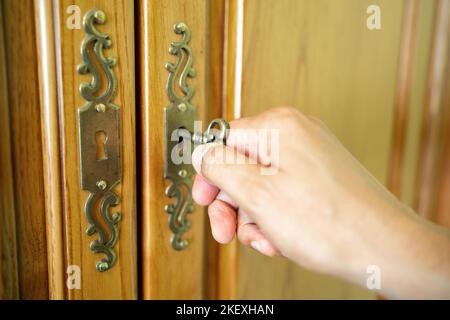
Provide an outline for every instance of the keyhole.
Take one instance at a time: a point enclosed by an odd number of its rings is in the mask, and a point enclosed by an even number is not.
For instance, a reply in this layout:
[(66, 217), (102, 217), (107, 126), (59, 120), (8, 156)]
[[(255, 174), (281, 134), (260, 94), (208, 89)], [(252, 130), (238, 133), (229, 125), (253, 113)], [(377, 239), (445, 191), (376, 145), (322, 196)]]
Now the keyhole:
[(178, 130), (178, 148), (179, 146), (178, 153), (179, 157), (182, 158), (184, 154), (184, 149), (185, 143), (183, 134), (184, 130), (187, 130), (183, 127), (180, 127)]
[(102, 161), (100, 160), (105, 160), (108, 158), (107, 155), (105, 145), (107, 141), (107, 136), (105, 132), (103, 131), (97, 131), (95, 136), (97, 148), (96, 151), (96, 160)]

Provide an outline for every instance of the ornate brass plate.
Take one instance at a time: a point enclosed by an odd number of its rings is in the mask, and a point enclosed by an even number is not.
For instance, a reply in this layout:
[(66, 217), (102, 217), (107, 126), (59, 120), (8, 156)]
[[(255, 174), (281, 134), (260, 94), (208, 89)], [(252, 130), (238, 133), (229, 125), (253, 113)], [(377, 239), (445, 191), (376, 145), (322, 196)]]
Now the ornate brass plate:
[[(99, 32), (94, 25), (106, 23), (106, 16), (101, 10), (93, 9), (84, 15), (83, 25), (86, 35), (81, 45), (81, 54), (82, 62), (78, 67), (78, 73), (83, 74), (92, 74), (92, 81), (80, 84), (80, 95), (86, 100), (86, 104), (78, 110), (79, 148), (81, 176), (81, 187), (90, 193), (85, 204), (84, 213), (89, 225), (86, 232), (89, 236), (97, 234), (97, 239), (91, 242), (90, 249), (95, 253), (101, 253), (106, 256), (96, 263), (97, 271), (104, 272), (111, 268), (116, 260), (116, 254), (114, 248), (119, 236), (118, 224), (121, 218), (120, 213), (111, 213), (110, 208), (119, 205), (120, 199), (113, 189), (121, 181), (120, 136), (120, 108), (111, 102), (116, 90), (116, 80), (112, 69), (115, 64), (115, 58), (103, 56), (103, 50), (111, 47), (112, 42), (108, 34)], [(102, 93), (101, 88), (106, 88)], [(105, 78), (107, 83), (103, 84)]]
[(165, 209), (169, 216), (169, 226), (172, 232), (171, 246), (176, 250), (184, 250), (188, 245), (188, 241), (182, 238), (183, 234), (190, 228), (190, 222), (187, 218), (187, 214), (192, 212), (193, 208), (192, 195), (192, 177), (194, 170), (190, 163), (191, 153), (191, 134), (194, 130), (194, 122), (196, 118), (196, 108), (190, 103), (194, 93), (194, 88), (186, 83), (187, 78), (195, 78), (192, 53), (189, 43), (190, 39), (190, 31), (186, 23), (181, 22), (174, 24), (174, 33), (182, 35), (182, 40), (171, 44), (169, 52), (176, 57), (176, 63), (166, 63), (166, 68), (169, 72), (167, 87), (167, 93), (171, 104), (164, 109), (165, 132), (165, 178), (170, 180), (171, 184), (166, 191), (167, 196), (175, 199), (175, 203), (166, 205)]

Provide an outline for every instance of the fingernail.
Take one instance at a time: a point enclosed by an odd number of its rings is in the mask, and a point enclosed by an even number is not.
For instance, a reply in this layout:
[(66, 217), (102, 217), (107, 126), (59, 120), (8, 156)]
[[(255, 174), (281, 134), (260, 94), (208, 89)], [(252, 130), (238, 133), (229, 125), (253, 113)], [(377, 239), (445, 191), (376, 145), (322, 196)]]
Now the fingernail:
[(252, 241), (250, 244), (251, 247), (259, 252), (261, 252), (261, 247), (258, 241)]
[(192, 164), (194, 168), (197, 173), (201, 173), (202, 160), (204, 156), (211, 148), (222, 144), (218, 143), (206, 143), (208, 144), (203, 144), (196, 147), (193, 152), (192, 155)]

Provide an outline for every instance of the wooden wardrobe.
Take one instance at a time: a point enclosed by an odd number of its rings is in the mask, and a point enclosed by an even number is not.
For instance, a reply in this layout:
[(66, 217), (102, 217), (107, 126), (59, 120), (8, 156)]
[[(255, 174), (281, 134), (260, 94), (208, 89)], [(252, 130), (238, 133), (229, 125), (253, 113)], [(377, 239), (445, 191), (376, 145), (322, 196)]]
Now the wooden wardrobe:
[[(376, 298), (376, 293), (331, 277), (305, 270), (281, 258), (268, 258), (238, 244), (219, 245), (212, 239), (205, 209), (195, 204), (189, 216), (190, 228), (183, 236), (190, 244), (181, 250), (174, 248), (166, 205), (174, 202), (165, 193), (169, 183), (164, 174), (165, 123), (164, 108), (172, 103), (166, 89), (169, 73), (165, 63), (174, 63), (177, 57), (169, 52), (170, 43), (182, 40), (184, 26), (189, 27), (194, 73), (188, 81), (196, 89), (190, 103), (197, 108), (196, 120), (208, 121), (220, 117), (230, 120), (251, 115), (277, 105), (291, 105), (306, 113), (321, 118), (353, 154), (400, 198), (426, 217), (450, 227), (450, 0), (442, 0), (33, 0), (0, 0), (0, 299), (249, 299)], [(103, 141), (111, 157), (110, 171), (89, 162), (94, 136), (85, 139), (84, 133), (100, 126), (113, 130)], [(90, 224), (85, 213), (91, 209), (94, 220), (112, 227), (104, 236), (116, 239), (90, 244), (99, 237), (98, 227), (86, 232)], [(377, 5), (381, 10), (381, 28), (374, 30), (367, 27), (369, 5)], [(97, 75), (100, 95), (93, 97), (89, 88), (79, 91), (82, 83), (91, 83)], [(121, 215), (101, 220), (105, 205)], [(98, 43), (104, 60), (89, 63)], [(83, 18), (100, 33), (89, 33), (83, 25)], [(96, 68), (103, 71), (96, 75), (91, 71)], [(99, 179), (100, 172), (109, 178)], [(174, 25), (181, 22), (177, 33)], [(105, 199), (97, 203), (97, 195)], [(86, 113), (79, 112), (86, 105)]]

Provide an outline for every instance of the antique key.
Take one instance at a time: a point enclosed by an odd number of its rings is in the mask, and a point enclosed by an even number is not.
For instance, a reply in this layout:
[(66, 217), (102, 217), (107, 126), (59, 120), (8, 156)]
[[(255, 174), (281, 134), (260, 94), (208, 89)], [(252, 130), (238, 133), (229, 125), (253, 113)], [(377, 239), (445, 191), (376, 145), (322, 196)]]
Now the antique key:
[(228, 122), (223, 119), (219, 118), (211, 121), (207, 129), (204, 133), (199, 132), (195, 132), (192, 136), (192, 140), (195, 145), (216, 142), (226, 145), (226, 141), (228, 136), (230, 127)]

